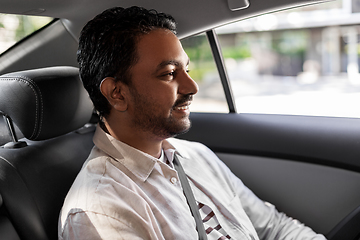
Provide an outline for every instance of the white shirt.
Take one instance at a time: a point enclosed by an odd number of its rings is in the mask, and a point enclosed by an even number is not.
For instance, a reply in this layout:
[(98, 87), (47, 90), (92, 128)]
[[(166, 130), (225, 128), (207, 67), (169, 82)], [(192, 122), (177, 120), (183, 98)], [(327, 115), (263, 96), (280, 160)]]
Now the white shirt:
[[(67, 196), (59, 220), (59, 239), (177, 239), (197, 239), (196, 225), (184, 196), (177, 173), (173, 168), (158, 159), (120, 142), (105, 132), (98, 126), (94, 138), (95, 146), (76, 179)], [(224, 231), (234, 239), (314, 239), (321, 240), (326, 239), (321, 235), (315, 234), (311, 229), (279, 212), (271, 204), (265, 203), (259, 199), (219, 160), (215, 154), (202, 144), (174, 139), (169, 139), (162, 144), (165, 154), (175, 151), (189, 179), (196, 200), (209, 206), (214, 212), (217, 220), (221, 225)], [(170, 151), (166, 149), (175, 149)]]

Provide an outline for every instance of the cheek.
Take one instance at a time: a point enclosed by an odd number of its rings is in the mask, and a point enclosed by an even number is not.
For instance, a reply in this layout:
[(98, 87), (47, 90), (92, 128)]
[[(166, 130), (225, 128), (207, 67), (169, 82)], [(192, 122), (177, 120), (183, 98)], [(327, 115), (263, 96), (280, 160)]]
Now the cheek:
[(168, 113), (172, 111), (171, 110), (176, 100), (174, 97), (168, 94), (162, 93), (161, 92), (154, 96), (153, 100), (154, 106), (156, 106), (159, 110), (161, 109), (164, 113)]
[(149, 99), (151, 101), (155, 104), (164, 107), (171, 108), (174, 104), (177, 98), (177, 95), (173, 88), (167, 87), (162, 86), (155, 89), (147, 90)]
[(175, 103), (177, 99), (177, 92), (172, 89), (166, 88), (168, 89), (164, 89), (164, 91), (158, 93), (158, 96), (161, 96), (159, 100), (166, 106), (170, 108), (172, 108)]
[(151, 80), (147, 83), (140, 84), (136, 86), (137, 92), (147, 103), (148, 107), (159, 112), (160, 111), (165, 113), (169, 113), (169, 112), (173, 106), (177, 99), (177, 90), (176, 86), (172, 83), (159, 81), (160, 80), (152, 81)]

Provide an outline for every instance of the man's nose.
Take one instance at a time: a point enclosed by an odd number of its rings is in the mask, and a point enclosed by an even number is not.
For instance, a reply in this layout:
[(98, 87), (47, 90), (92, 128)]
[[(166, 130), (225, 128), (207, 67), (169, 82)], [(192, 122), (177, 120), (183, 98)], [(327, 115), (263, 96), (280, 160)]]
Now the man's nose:
[(198, 85), (190, 76), (187, 72), (185, 72), (179, 84), (179, 93), (185, 95), (189, 95), (187, 94), (193, 95), (197, 93), (199, 89), (198, 86)]

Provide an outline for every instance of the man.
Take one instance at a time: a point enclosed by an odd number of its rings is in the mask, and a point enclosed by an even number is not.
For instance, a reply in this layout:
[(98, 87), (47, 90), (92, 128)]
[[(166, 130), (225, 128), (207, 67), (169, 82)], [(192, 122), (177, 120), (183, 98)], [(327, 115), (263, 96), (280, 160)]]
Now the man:
[[(188, 74), (189, 59), (175, 34), (176, 28), (175, 21), (171, 16), (137, 7), (132, 7), (127, 9), (119, 8), (110, 9), (97, 16), (84, 27), (80, 37), (78, 56), (81, 78), (101, 118), (94, 137), (95, 146), (74, 183), (65, 201), (59, 221), (59, 239), (197, 239), (201, 233), (202, 223), (208, 239), (326, 239), (321, 235), (317, 235), (310, 229), (279, 212), (271, 205), (260, 200), (207, 148), (200, 144), (169, 138), (187, 131), (190, 127), (189, 108), (193, 95), (197, 93), (198, 87)], [(191, 200), (188, 192), (184, 195), (185, 181), (180, 182), (179, 160), (184, 168), (196, 201), (196, 209), (189, 207)], [(195, 224), (196, 214), (201, 215), (200, 224)]]

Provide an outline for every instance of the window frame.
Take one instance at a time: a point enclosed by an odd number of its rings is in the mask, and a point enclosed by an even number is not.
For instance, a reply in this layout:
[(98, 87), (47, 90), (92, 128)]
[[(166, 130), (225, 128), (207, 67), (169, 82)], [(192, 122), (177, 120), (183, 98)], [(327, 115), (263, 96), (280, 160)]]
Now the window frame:
[(228, 105), (229, 113), (237, 113), (234, 96), (233, 97), (233, 93), (230, 82), (227, 72), (221, 49), (217, 36), (217, 35), (214, 29), (212, 29), (208, 31), (207, 30), (206, 35), (209, 43), (213, 56), (219, 75), (223, 88), (226, 100)]

